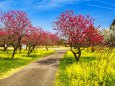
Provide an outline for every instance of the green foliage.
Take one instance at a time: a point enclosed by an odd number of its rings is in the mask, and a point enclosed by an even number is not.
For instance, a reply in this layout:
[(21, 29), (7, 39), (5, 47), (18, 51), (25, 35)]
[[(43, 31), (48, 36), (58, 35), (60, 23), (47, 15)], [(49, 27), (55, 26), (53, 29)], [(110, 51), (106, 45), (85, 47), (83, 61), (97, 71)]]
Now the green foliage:
[(17, 52), (14, 59), (12, 61), (11, 57), (12, 51), (13, 53), (12, 49), (7, 50), (9, 51), (3, 52), (4, 51), (0, 50), (0, 78), (2, 78), (6, 72), (11, 71), (9, 70), (20, 68), (22, 66), (26, 65), (31, 62), (37, 60), (41, 57), (49, 55), (55, 52), (53, 51), (55, 50), (48, 50), (50, 51), (39, 49), (37, 51), (37, 49), (34, 51), (27, 57), (27, 51), (26, 50), (22, 50), (22, 53), (20, 54), (19, 55), (17, 50)]
[(60, 67), (57, 75), (56, 85), (59, 86), (115, 86), (115, 50), (108, 49), (106, 48), (103, 52), (99, 53), (100, 52), (95, 52), (93, 53), (87, 52), (85, 49), (82, 53), (82, 55), (79, 62), (76, 62), (74, 58), (74, 57), (70, 51), (67, 52), (67, 55), (66, 53), (63, 59), (62, 59), (60, 63)]

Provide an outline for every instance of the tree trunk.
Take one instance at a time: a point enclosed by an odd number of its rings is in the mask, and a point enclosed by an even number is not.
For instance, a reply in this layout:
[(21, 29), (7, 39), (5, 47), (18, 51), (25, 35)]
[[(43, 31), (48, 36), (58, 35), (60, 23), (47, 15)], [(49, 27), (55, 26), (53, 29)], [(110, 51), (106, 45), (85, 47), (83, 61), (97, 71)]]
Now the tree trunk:
[(30, 53), (32, 53), (33, 49), (33, 47), (30, 48)]
[(21, 54), (22, 46), (21, 44), (19, 47), (19, 54)]
[(12, 59), (14, 59), (14, 55), (15, 55), (17, 49), (15, 48), (14, 48), (12, 56)]
[[(81, 54), (81, 50), (82, 49), (78, 48), (77, 47), (78, 51), (77, 53), (75, 52), (71, 49), (72, 52), (77, 62), (78, 61), (79, 61)], [(76, 55), (77, 54), (79, 55)]]
[(30, 53), (30, 48), (31, 48), (29, 44), (28, 46), (28, 50), (27, 57)]
[(35, 47), (34, 45), (32, 48), (32, 51), (34, 51)]
[(60, 44), (58, 44), (58, 49), (60, 46)]
[(30, 53), (30, 51), (28, 50), (27, 57)]
[(79, 59), (76, 54), (73, 50), (71, 50), (77, 62), (78, 60), (79, 62)]
[(78, 59), (80, 59), (81, 53), (81, 49), (79, 47), (78, 49)]
[(92, 46), (92, 52), (94, 52), (94, 46)]
[(66, 43), (64, 43), (65, 47), (67, 47)]
[(26, 43), (26, 51), (28, 47), (28, 46)]
[(46, 44), (46, 49), (48, 52), (48, 46)]
[(4, 45), (4, 50), (2, 51), (6, 51), (7, 49), (7, 45), (4, 39), (4, 43), (3, 47)]
[(27, 57), (31, 52), (32, 54), (33, 49), (34, 51), (35, 46), (31, 47), (29, 44), (28, 49)]
[(2, 51), (6, 51), (7, 49), (7, 47), (5, 43), (4, 46), (4, 50)]

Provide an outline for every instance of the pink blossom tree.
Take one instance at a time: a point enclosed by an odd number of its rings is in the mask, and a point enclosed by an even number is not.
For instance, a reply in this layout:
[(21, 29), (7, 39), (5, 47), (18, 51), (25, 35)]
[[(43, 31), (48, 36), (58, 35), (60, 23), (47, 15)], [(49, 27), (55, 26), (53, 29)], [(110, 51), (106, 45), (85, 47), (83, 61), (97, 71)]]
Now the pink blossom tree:
[(10, 10), (12, 11), (5, 12), (0, 15), (0, 20), (2, 24), (5, 29), (4, 29), (7, 34), (7, 36), (9, 40), (10, 45), (14, 48), (12, 56), (12, 60), (13, 59), (15, 54), (17, 50), (20, 45), (21, 41), (25, 34), (28, 27), (28, 25), (30, 22), (26, 13), (22, 11), (16, 11)]
[[(90, 33), (87, 31), (91, 31), (88, 29), (94, 28), (90, 26), (94, 26), (94, 19), (89, 16), (84, 16), (80, 14), (81, 15), (74, 15), (74, 12), (72, 11), (66, 11), (66, 12), (61, 14), (58, 18), (58, 20), (54, 22), (54, 30), (55, 30), (60, 34), (68, 39), (69, 45), (70, 43), (72, 54), (73, 52), (75, 59), (76, 57), (76, 61), (79, 61), (81, 54), (81, 47), (85, 46), (83, 45), (86, 44), (86, 39), (90, 37), (87, 36), (87, 33)], [(91, 37), (91, 41), (94, 42), (94, 39), (93, 41)], [(96, 38), (95, 40), (97, 40)], [(74, 50), (73, 48), (74, 46)]]
[(30, 24), (25, 37), (24, 39), (25, 39), (24, 43), (25, 42), (27, 46), (28, 44), (28, 56), (34, 49), (34, 48), (42, 43), (42, 37), (44, 33), (43, 29), (40, 27), (35, 27)]

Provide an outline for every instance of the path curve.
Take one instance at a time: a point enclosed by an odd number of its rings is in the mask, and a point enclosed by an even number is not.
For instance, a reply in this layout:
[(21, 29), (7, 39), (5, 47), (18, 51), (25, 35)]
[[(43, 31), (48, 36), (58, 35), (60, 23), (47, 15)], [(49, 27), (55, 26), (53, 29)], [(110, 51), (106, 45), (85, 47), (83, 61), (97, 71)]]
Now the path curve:
[(0, 86), (54, 86), (55, 77), (57, 68), (58, 68), (59, 62), (59, 61), (63, 56), (66, 52), (66, 50), (57, 50), (56, 53), (49, 56), (47, 56), (38, 61), (32, 63), (28, 65), (24, 68), (18, 72), (9, 77), (5, 79), (0, 80)]

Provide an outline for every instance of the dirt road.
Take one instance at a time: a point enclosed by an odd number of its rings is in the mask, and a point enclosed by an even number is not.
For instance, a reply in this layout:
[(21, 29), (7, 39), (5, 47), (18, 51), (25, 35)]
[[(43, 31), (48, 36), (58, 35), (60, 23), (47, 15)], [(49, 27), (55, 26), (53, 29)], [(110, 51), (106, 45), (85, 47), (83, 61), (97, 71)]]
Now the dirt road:
[(65, 54), (66, 50), (57, 50), (55, 54), (45, 57), (38, 61), (32, 63), (27, 66), (18, 72), (7, 78), (2, 80), (0, 80), (0, 86), (54, 86), (54, 82), (57, 68), (58, 68), (59, 61), (64, 54)]

